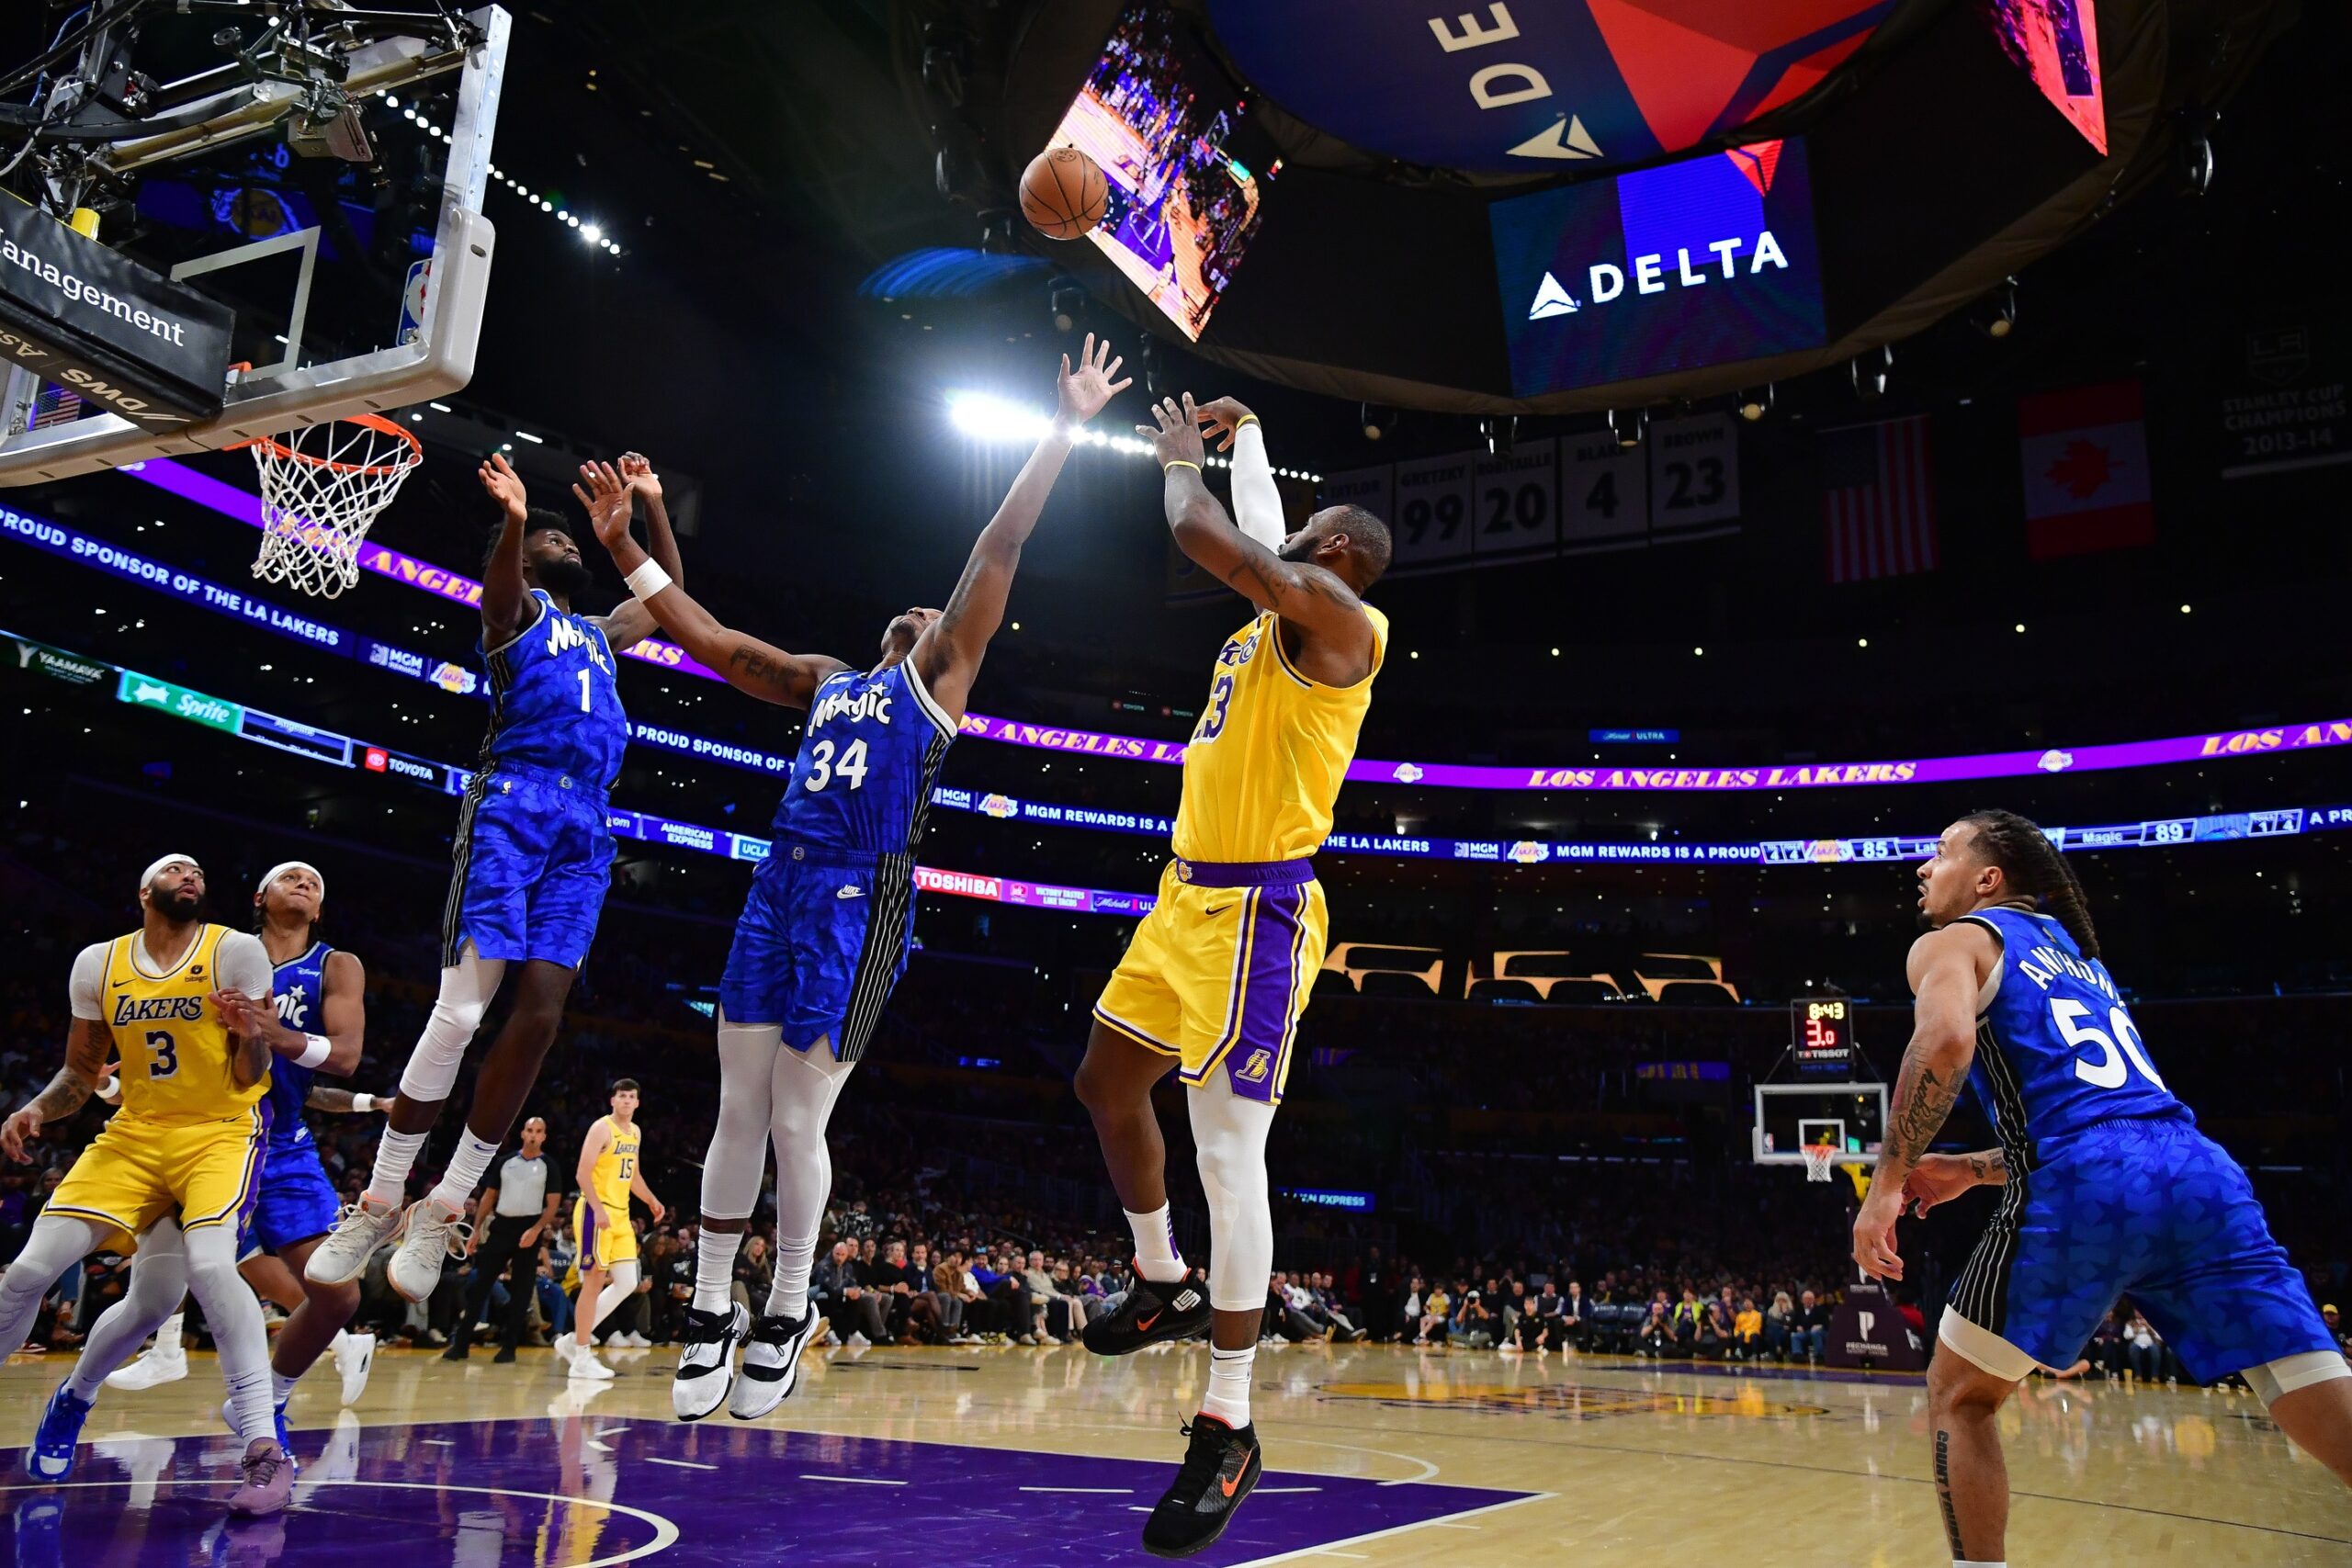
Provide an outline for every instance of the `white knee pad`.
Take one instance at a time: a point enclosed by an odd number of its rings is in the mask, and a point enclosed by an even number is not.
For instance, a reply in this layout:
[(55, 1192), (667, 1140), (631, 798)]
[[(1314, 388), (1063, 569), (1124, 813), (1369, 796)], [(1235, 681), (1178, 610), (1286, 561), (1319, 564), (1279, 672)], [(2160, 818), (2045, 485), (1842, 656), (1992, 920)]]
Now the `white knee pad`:
[(2242, 1375), (2267, 1410), (2281, 1396), (2315, 1384), (2340, 1378), (2352, 1377), (2352, 1367), (2340, 1353), (2322, 1350), (2299, 1354), (2243, 1370)]
[(461, 952), (458, 964), (441, 970), (439, 992), (424, 1030), (401, 1074), (398, 1089), (402, 1098), (433, 1104), (447, 1100), (455, 1085), (462, 1059), (503, 980), (504, 961), (482, 959), (469, 942)]
[(1211, 1222), (1211, 1305), (1223, 1312), (1263, 1308), (1274, 1254), (1265, 1149), (1274, 1112), (1273, 1107), (1233, 1095), (1225, 1073), (1212, 1071), (1206, 1082), (1187, 1093), (1188, 1111)]
[(771, 1076), (782, 1045), (779, 1024), (734, 1024), (719, 1011), (717, 1044), (721, 1079), (719, 1108), (703, 1168), (701, 1211), (707, 1218), (748, 1219), (756, 1204), (764, 1168), (771, 1115)]

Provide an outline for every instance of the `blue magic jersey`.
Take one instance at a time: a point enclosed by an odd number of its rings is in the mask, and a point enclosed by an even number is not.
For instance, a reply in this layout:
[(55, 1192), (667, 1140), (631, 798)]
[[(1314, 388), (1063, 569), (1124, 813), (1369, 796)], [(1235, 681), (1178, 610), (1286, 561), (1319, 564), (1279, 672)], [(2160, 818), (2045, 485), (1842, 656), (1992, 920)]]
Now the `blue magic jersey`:
[(618, 772), (629, 732), (615, 679), (615, 659), (602, 628), (589, 618), (558, 609), (545, 590), (532, 589), (529, 596), (537, 608), (537, 618), (504, 646), (482, 650), (492, 699), (492, 718), (479, 762), (484, 772), (507, 762), (566, 776), (595, 791), (608, 790)]
[(1997, 992), (1980, 1013), (1978, 1046), (1971, 1078), (2012, 1158), (2022, 1152), (2030, 1168), (2037, 1148), (2098, 1123), (2120, 1119), (2189, 1118), (2188, 1111), (2165, 1086), (2104, 963), (2084, 957), (2059, 920), (2045, 915), (1996, 907), (1964, 918), (1991, 930), (2002, 942)]
[[(318, 1032), (322, 1024), (324, 964), (334, 950), (323, 942), (314, 942), (307, 951), (276, 967), (272, 991), (278, 1021), (286, 1027), (302, 1033)], [(281, 1055), (272, 1056), (267, 1097), (271, 1110), (271, 1150), (307, 1148), (313, 1142), (303, 1113), (315, 1072)]]
[(818, 685), (790, 780), (774, 819), (777, 840), (851, 855), (913, 853), (936, 776), (956, 728), (939, 709), (907, 660), (875, 671), (841, 671)]

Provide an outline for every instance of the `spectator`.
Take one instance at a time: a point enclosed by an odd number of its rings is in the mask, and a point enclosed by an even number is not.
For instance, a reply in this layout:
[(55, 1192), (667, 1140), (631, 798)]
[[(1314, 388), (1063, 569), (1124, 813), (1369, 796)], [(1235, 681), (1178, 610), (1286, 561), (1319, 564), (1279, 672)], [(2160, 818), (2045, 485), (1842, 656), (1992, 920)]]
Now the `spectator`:
[(1761, 1355), (1763, 1343), (1763, 1314), (1758, 1310), (1753, 1297), (1742, 1297), (1734, 1323), (1733, 1348), (1741, 1360), (1755, 1360)]
[(1465, 1292), (1455, 1316), (1453, 1332), (1466, 1348), (1476, 1349), (1492, 1348), (1498, 1340), (1500, 1320), (1484, 1303), (1481, 1292), (1474, 1289)]
[(1809, 1362), (1819, 1362), (1825, 1354), (1826, 1331), (1832, 1315), (1829, 1308), (1820, 1301), (1814, 1291), (1807, 1289), (1801, 1292), (1797, 1310), (1791, 1321), (1791, 1358), (1801, 1352)]
[(1776, 1291), (1764, 1320), (1765, 1348), (1775, 1359), (1784, 1361), (1789, 1358), (1796, 1309), (1786, 1290)]
[(1430, 1345), (1434, 1335), (1434, 1343), (1441, 1346), (1445, 1342), (1450, 1326), (1451, 1303), (1442, 1288), (1433, 1286), (1421, 1297), (1415, 1344), (1419, 1347)]
[(735, 1302), (753, 1313), (764, 1312), (766, 1300), (772, 1288), (775, 1269), (765, 1237), (756, 1232), (748, 1235), (736, 1260), (730, 1294)]

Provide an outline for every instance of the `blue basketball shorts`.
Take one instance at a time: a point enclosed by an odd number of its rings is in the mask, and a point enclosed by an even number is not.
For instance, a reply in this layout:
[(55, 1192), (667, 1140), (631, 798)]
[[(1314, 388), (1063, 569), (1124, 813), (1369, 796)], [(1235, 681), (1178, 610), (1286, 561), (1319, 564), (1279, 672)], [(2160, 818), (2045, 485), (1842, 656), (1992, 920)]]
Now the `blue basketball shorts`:
[(799, 1051), (830, 1035), (837, 1059), (847, 1064), (861, 1057), (893, 987), (907, 966), (912, 939), (913, 882), (911, 856), (850, 855), (780, 841), (758, 869), (737, 926), (721, 985), (721, 1003), (729, 1023), (779, 1023), (785, 1043)]
[(2281, 1358), (2335, 1348), (2304, 1281), (2270, 1234), (2248, 1177), (2232, 1157), (2185, 1118), (2103, 1122), (2040, 1149), (2041, 1164), (2003, 1190), (2002, 1205), (1952, 1291), (1950, 1310), (2044, 1366), (2062, 1370), (2073, 1364), (2119, 1297), (2128, 1296), (2199, 1382), (2208, 1382)]
[(279, 1252), (292, 1244), (325, 1235), (334, 1229), (340, 1215), (341, 1201), (326, 1177), (314, 1145), (286, 1145), (273, 1141), (266, 1151), (256, 1201), (248, 1211), (240, 1235), (239, 1261), (262, 1251)]
[(614, 846), (606, 822), (604, 794), (559, 774), (503, 765), (476, 776), (466, 793), (455, 841), (455, 866), (444, 919), (442, 966), (454, 966), (469, 941), (481, 958), (511, 961), (541, 960), (576, 970), (587, 954), (607, 890)]

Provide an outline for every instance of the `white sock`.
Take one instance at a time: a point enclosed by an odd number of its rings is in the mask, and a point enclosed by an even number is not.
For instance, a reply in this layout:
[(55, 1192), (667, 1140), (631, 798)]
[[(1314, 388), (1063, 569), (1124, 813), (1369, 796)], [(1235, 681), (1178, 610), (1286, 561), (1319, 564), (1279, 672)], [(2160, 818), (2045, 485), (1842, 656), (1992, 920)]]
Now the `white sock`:
[(767, 1314), (797, 1321), (808, 1311), (807, 1292), (819, 1235), (813, 1234), (798, 1238), (777, 1235), (776, 1266), (765, 1309)]
[(287, 1402), (298, 1380), (297, 1376), (291, 1376), (277, 1371), (273, 1367), (272, 1373), (273, 1398), (276, 1404), (282, 1405)]
[(500, 1146), (498, 1143), (482, 1141), (469, 1128), (463, 1130), (444, 1176), (429, 1195), (445, 1208), (462, 1213), (474, 1190), (487, 1171)]
[(173, 1314), (157, 1330), (150, 1354), (169, 1357), (184, 1357), (184, 1311)]
[(723, 1314), (728, 1308), (731, 1298), (732, 1267), (742, 1243), (741, 1232), (722, 1233), (706, 1228), (698, 1237), (694, 1292), (691, 1306), (696, 1310)]
[(1250, 1396), (1251, 1371), (1256, 1353), (1255, 1345), (1239, 1350), (1212, 1347), (1207, 1391), (1200, 1407), (1200, 1414), (1216, 1417), (1237, 1430), (1248, 1426), (1250, 1419)]
[(401, 1134), (387, 1129), (380, 1136), (367, 1195), (380, 1204), (398, 1207), (405, 1198), (407, 1179), (426, 1139), (426, 1134)]
[(1149, 1213), (1124, 1211), (1135, 1242), (1135, 1266), (1138, 1274), (1148, 1282), (1170, 1283), (1182, 1280), (1188, 1269), (1175, 1247), (1170, 1208), (1165, 1203)]

